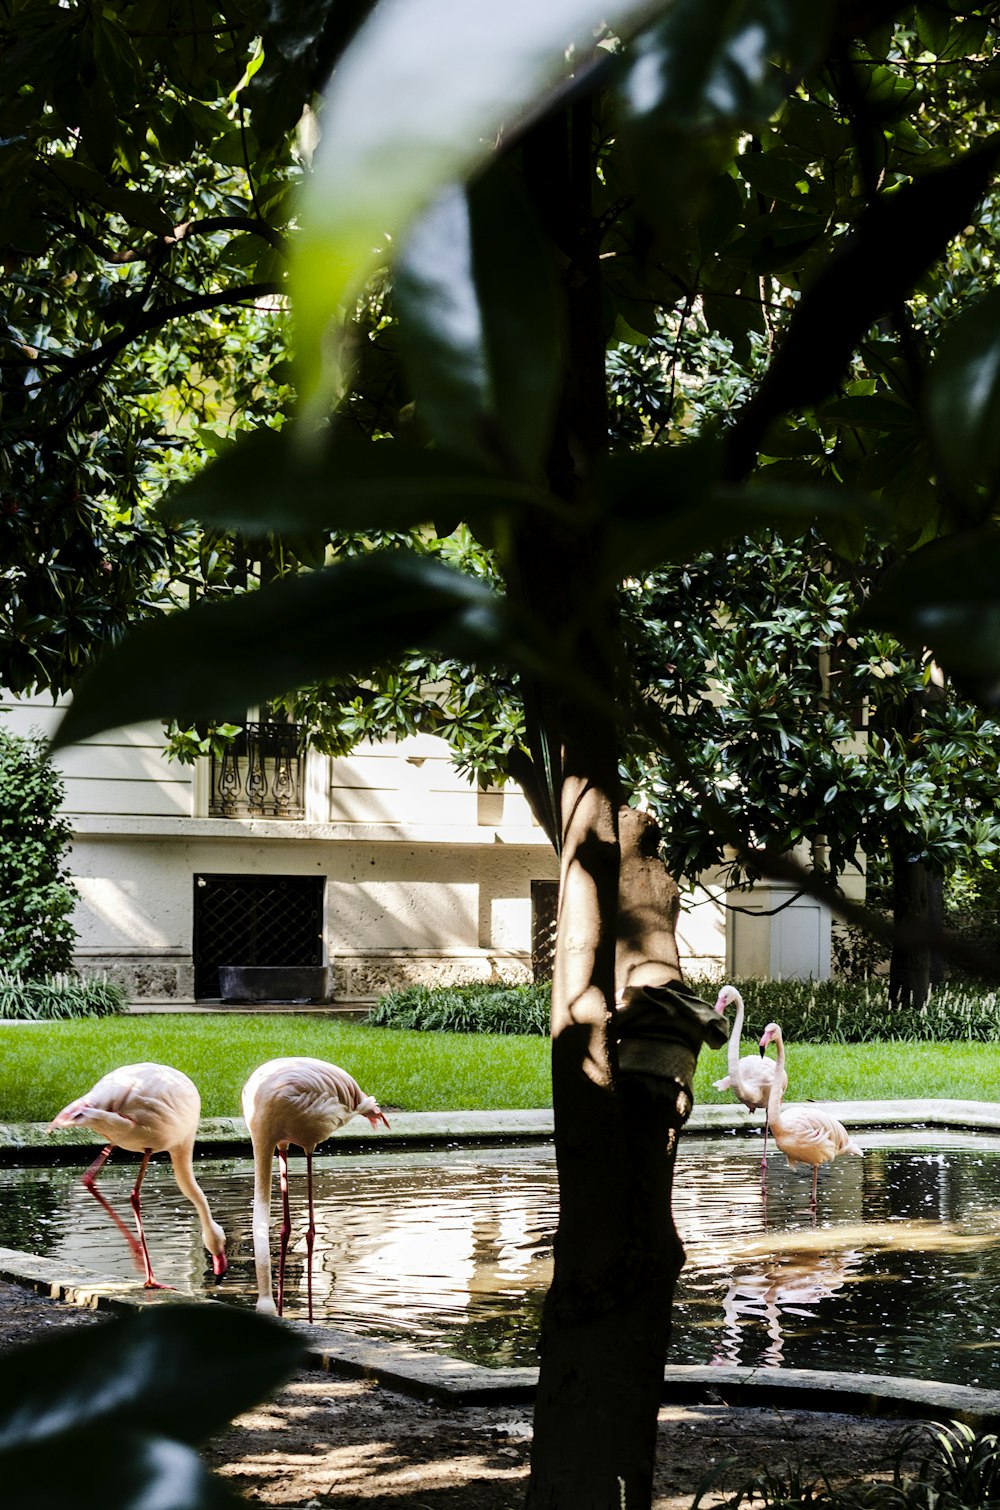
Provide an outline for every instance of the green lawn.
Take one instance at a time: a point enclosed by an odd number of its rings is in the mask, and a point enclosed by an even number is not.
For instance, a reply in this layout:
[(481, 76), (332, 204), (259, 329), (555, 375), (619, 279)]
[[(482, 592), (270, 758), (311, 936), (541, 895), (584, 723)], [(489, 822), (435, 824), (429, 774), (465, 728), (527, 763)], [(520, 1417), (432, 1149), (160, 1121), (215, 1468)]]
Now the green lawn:
[[(385, 1105), (411, 1110), (535, 1108), (550, 1105), (548, 1041), (542, 1038), (404, 1031), (297, 1016), (170, 1014), (45, 1023), (0, 1023), (0, 1122), (45, 1122), (114, 1066), (148, 1059), (171, 1064), (191, 1075), (201, 1091), (204, 1116), (239, 1115), (239, 1090), (252, 1069), (266, 1059), (284, 1054), (311, 1054), (340, 1064)], [(788, 1052), (789, 1100), (822, 1099), (944, 1098), (994, 1100), (1000, 1088), (1000, 1044), (911, 1044), (791, 1045)], [(712, 1090), (711, 1081), (725, 1074), (725, 1050), (701, 1055), (695, 1086), (697, 1103), (730, 1102), (730, 1096)]]

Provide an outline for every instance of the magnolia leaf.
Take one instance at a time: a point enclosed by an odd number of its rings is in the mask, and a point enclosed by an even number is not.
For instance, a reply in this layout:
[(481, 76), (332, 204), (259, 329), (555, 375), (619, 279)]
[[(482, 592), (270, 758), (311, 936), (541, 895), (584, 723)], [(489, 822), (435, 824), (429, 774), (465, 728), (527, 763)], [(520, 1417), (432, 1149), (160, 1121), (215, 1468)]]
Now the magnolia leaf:
[(741, 476), (750, 468), (768, 422), (780, 413), (820, 402), (839, 383), (850, 357), (874, 322), (908, 294), (921, 274), (943, 253), (949, 240), (967, 224), (992, 177), (1000, 150), (1000, 133), (983, 147), (964, 155), (944, 169), (928, 173), (911, 184), (881, 195), (865, 212), (854, 235), (825, 264), (796, 307), (784, 337), (758, 391), (743, 410), (727, 437), (729, 476)]
[(800, 77), (823, 57), (833, 9), (830, 0), (804, 6), (796, 0), (676, 0), (658, 23), (639, 38), (623, 75), (620, 91), (623, 110), (623, 138), (630, 152), (645, 214), (655, 221), (676, 229), (702, 214), (710, 182), (727, 160), (734, 135), (768, 118), (792, 90)]
[(929, 650), (940, 664), (986, 704), (1000, 704), (1000, 530), (991, 527), (954, 535), (921, 548), (894, 568), (864, 607), (862, 621), (888, 631), (916, 650)]
[(558, 661), (550, 638), (484, 583), (453, 570), (433, 558), (402, 551), (379, 551), (342, 561), (326, 569), (284, 579), (261, 589), (145, 621), (103, 656), (88, 675), (55, 733), (55, 749), (118, 726), (154, 718), (174, 719), (186, 727), (204, 720), (243, 720), (247, 706), (316, 680), (365, 673), (378, 664), (418, 648), (489, 664), (506, 663), (554, 677), (569, 673)]
[(191, 1446), (152, 1433), (104, 1428), (67, 1432), (45, 1442), (0, 1452), (0, 1475), (3, 1481), (5, 1503), (20, 1510), (118, 1510), (230, 1510), (246, 1503), (231, 1493), (220, 1480), (211, 1475)]
[(466, 459), (389, 440), (369, 442), (357, 436), (332, 434), (317, 451), (301, 451), (286, 430), (261, 429), (245, 436), (191, 480), (171, 492), (158, 511), (174, 521), (193, 518), (216, 528), (239, 530), (251, 536), (311, 531), (410, 530), (445, 515), (485, 530), (497, 511), (544, 503), (544, 493), (497, 476)]
[(977, 482), (985, 483), (992, 492), (1000, 479), (1000, 290), (993, 290), (949, 323), (928, 380), (927, 403), (934, 448), (944, 467), (948, 483), (963, 495), (973, 490)]
[(295, 239), (292, 278), (300, 369), (299, 388), (307, 420), (321, 418), (340, 386), (337, 342), (330, 339), (330, 322), (340, 319), (372, 269), (387, 258), (387, 248), (448, 184), (465, 179), (489, 159), (499, 133), (514, 130), (592, 60), (595, 31), (604, 23), (619, 33), (631, 31), (660, 7), (651, 0), (614, 0), (601, 7), (588, 0), (506, 0), (503, 5), (456, 4), (454, 0), (381, 0), (340, 58), (321, 106), (322, 137), (299, 203), (300, 232)]
[[(730, 0), (675, 0), (661, 21), (644, 35), (624, 80), (623, 96), (631, 123), (667, 120), (675, 125), (702, 128), (736, 127), (764, 119), (778, 107), (802, 74), (823, 56), (834, 10), (829, 0), (803, 7), (797, 0), (747, 0), (734, 6)], [(777, 67), (786, 62), (788, 73)]]
[(742, 538), (764, 529), (798, 538), (812, 524), (862, 518), (873, 522), (882, 519), (882, 512), (870, 495), (835, 486), (792, 484), (768, 479), (766, 467), (752, 485), (738, 487), (719, 481), (722, 456), (720, 448), (705, 441), (611, 458), (600, 474), (601, 503), (608, 516), (608, 544), (603, 561), (609, 576), (614, 580), (668, 561), (686, 561), (729, 540)]
[(181, 1304), (149, 1308), (137, 1316), (57, 1337), (5, 1352), (0, 1369), (0, 1451), (46, 1441), (60, 1433), (108, 1424), (144, 1430), (151, 1426), (181, 1442), (198, 1443), (282, 1382), (304, 1358), (302, 1343), (283, 1326), (229, 1307)]
[(411, 228), (394, 269), (394, 299), (400, 322), (401, 347), (416, 396), (419, 416), (440, 445), (534, 474), (546, 453), (558, 384), (561, 340), (560, 294), (550, 249), (517, 182), (499, 166), (479, 180), (468, 197), (460, 188), (449, 187)]

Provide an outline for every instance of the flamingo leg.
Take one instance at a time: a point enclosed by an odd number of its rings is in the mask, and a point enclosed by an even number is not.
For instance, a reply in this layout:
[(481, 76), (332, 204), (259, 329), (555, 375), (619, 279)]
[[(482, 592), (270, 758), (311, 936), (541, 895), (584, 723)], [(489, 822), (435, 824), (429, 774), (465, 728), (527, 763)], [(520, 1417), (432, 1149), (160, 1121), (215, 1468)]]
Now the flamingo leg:
[(310, 1325), (313, 1321), (312, 1261), (315, 1236), (312, 1167), (312, 1154), (311, 1150), (306, 1150), (307, 1197), (308, 1205), (308, 1224), (306, 1233), (308, 1318)]
[(279, 1143), (278, 1149), (279, 1177), (282, 1200), (282, 1225), (280, 1231), (279, 1264), (277, 1295), (277, 1314), (283, 1316), (284, 1281), (286, 1257), (291, 1230), (291, 1225), (288, 1178), (288, 1159), (287, 1144), (283, 1148)]
[(815, 1210), (817, 1203), (818, 1169), (819, 1165), (813, 1165), (813, 1171), (811, 1205)]
[(159, 1283), (154, 1277), (141, 1218), (140, 1195), (141, 1187), (153, 1151), (147, 1147), (144, 1153), (130, 1198), (136, 1224), (140, 1249), (145, 1270), (145, 1280), (144, 1287), (150, 1289), (168, 1289), (172, 1287)]
[(762, 1161), (761, 1168), (761, 1180), (762, 1188), (766, 1186), (767, 1152), (768, 1124), (765, 1114), (764, 1136)]
[(142, 1251), (139, 1243), (101, 1192), (96, 1188), (96, 1179), (113, 1151), (114, 1145), (109, 1143), (82, 1176), (82, 1183), (91, 1195), (95, 1198), (115, 1224), (130, 1247), (135, 1262), (138, 1267), (142, 1261)]

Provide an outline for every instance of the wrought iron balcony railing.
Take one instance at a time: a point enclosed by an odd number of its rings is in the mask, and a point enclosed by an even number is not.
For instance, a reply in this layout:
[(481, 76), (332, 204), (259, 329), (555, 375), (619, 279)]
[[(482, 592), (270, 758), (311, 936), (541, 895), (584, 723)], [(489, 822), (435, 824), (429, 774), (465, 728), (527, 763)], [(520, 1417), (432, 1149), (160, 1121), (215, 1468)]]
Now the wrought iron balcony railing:
[(305, 817), (305, 746), (302, 728), (297, 724), (275, 721), (260, 721), (246, 723), (242, 731), (221, 756), (212, 756), (209, 816), (230, 818), (259, 817), (296, 820)]

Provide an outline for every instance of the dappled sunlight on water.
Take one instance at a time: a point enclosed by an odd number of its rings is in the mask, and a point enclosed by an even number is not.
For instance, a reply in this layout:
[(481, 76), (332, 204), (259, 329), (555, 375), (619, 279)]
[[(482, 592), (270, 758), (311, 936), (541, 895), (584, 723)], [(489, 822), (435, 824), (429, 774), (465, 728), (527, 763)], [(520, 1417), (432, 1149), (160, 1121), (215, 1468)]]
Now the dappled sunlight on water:
[[(759, 1134), (683, 1141), (677, 1167), (674, 1214), (688, 1253), (675, 1307), (673, 1361), (891, 1372), (1000, 1388), (1000, 1138), (923, 1132), (862, 1135), (865, 1158), (843, 1158), (820, 1172), (818, 1211), (809, 1211), (810, 1174), (790, 1171), (780, 1153), (770, 1158), (766, 1196), (759, 1185)], [(316, 1160), (317, 1234), (314, 1282), (316, 1321), (375, 1337), (394, 1338), (495, 1366), (532, 1363), (541, 1300), (549, 1280), (557, 1202), (554, 1162), (548, 1148), (362, 1154), (321, 1153)], [(228, 1236), (231, 1268), (222, 1286), (214, 1285), (193, 1212), (175, 1188), (165, 1156), (152, 1163), (143, 1190), (143, 1208), (156, 1277), (179, 1288), (251, 1306), (255, 1299), (250, 1228), (253, 1171), (249, 1160), (213, 1159), (198, 1164), (198, 1176)], [(135, 1278), (126, 1245), (79, 1182), (87, 1158), (78, 1167), (6, 1171), (0, 1196), (0, 1245), (32, 1251), (122, 1279)], [(304, 1318), (304, 1164), (292, 1155), (293, 1224), (286, 1315)], [(137, 1161), (117, 1152), (101, 1176), (101, 1188), (125, 1218)], [(277, 1247), (277, 1189), (272, 1226)]]

